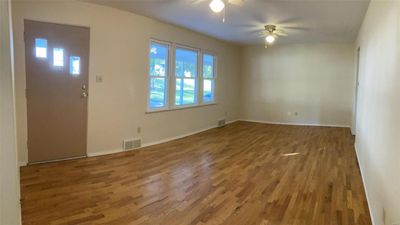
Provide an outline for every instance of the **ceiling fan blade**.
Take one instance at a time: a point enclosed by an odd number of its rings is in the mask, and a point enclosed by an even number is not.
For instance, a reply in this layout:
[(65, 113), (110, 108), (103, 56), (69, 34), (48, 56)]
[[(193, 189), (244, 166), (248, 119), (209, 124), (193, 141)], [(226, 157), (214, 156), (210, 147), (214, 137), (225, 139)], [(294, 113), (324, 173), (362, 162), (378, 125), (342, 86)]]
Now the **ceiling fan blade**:
[(274, 33), (277, 35), (280, 36), (288, 36), (288, 34), (284, 32), (278, 31)]
[(267, 34), (265, 32), (261, 31), (252, 31), (250, 32), (249, 33), (249, 34), (258, 38), (263, 37), (265, 37)]
[(294, 30), (305, 31), (312, 30), (310, 28), (304, 27), (289, 26), (284, 26), (284, 29), (289, 29)]
[(198, 4), (205, 1), (202, 0), (192, 0), (192, 4)]
[(244, 0), (228, 0), (228, 4), (229, 3), (233, 5), (239, 6), (243, 6), (244, 4)]
[(278, 20), (274, 22), (277, 24), (282, 25), (295, 25), (301, 23), (302, 23), (302, 19), (297, 17), (290, 17), (292, 18), (287, 18), (282, 20)]

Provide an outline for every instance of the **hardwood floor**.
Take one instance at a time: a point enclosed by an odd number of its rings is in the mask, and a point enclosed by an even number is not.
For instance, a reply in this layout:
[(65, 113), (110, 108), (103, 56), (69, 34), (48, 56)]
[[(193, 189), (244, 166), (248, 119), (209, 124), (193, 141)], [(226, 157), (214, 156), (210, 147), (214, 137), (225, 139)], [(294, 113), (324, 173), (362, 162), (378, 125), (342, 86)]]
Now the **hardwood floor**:
[(167, 143), (130, 152), (70, 161), (24, 167), (21, 170), (23, 224), (96, 224), (169, 225), (361, 225), (371, 224), (365, 196), (353, 146), (354, 142), (349, 129), (343, 128), (312, 127), (272, 125), (244, 122), (237, 122), (222, 128), (214, 129), (192, 136)]

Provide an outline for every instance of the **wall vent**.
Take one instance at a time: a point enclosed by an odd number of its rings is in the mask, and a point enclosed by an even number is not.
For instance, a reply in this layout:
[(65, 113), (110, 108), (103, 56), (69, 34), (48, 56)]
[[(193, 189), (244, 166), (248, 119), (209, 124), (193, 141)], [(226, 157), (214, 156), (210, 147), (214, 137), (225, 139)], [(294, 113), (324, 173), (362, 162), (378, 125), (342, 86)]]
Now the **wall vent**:
[(222, 127), (225, 126), (226, 122), (225, 119), (221, 119), (223, 120), (219, 120), (218, 123), (218, 127)]
[(128, 139), (123, 141), (123, 149), (124, 151), (131, 150), (138, 148), (142, 147), (141, 146), (141, 139)]

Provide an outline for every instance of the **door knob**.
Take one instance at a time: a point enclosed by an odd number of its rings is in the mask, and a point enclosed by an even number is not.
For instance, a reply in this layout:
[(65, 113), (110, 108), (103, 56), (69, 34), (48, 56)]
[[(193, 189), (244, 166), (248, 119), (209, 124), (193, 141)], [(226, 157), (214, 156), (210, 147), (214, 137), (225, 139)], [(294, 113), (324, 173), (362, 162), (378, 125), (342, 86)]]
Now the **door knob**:
[(82, 92), (81, 97), (82, 98), (87, 98), (88, 94), (87, 92)]

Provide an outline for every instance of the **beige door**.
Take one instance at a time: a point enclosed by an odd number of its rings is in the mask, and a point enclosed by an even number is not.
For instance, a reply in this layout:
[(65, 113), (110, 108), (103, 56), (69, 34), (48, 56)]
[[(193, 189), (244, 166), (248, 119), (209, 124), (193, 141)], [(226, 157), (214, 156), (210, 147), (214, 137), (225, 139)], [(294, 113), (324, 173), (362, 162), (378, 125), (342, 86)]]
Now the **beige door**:
[(90, 34), (89, 28), (24, 20), (25, 36), (27, 112), (28, 126), (28, 155), (30, 163), (86, 156), (87, 119), (88, 70)]

